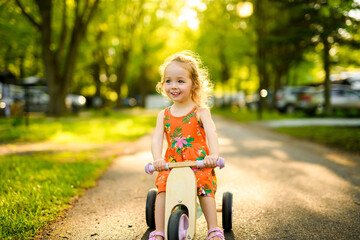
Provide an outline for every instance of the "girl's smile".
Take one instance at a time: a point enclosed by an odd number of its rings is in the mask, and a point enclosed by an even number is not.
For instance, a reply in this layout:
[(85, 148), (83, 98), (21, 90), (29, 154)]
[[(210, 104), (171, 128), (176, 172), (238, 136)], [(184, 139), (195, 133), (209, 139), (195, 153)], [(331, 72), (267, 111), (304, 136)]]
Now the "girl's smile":
[(178, 103), (184, 103), (191, 99), (192, 81), (189, 75), (189, 70), (185, 69), (183, 64), (175, 61), (168, 65), (165, 71), (165, 91), (169, 98)]

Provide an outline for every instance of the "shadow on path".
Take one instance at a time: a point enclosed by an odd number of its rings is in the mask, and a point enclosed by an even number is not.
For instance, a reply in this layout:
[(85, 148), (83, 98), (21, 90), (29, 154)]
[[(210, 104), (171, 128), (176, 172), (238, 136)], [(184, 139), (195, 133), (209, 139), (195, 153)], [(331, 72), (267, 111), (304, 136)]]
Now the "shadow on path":
[(141, 239), (142, 240), (148, 240), (149, 238), (150, 233), (155, 229), (152, 229), (148, 228), (147, 230), (143, 235)]

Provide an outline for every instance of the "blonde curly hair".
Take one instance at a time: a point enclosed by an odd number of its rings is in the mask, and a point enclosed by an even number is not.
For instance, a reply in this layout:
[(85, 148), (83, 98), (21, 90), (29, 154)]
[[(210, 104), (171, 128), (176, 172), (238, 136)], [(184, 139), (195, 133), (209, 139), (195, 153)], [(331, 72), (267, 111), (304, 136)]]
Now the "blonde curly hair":
[(165, 78), (164, 74), (166, 69), (169, 64), (175, 61), (183, 64), (183, 65), (188, 72), (192, 81), (192, 86), (191, 97), (195, 104), (201, 107), (208, 107), (208, 98), (213, 86), (209, 79), (208, 69), (203, 65), (201, 60), (199, 56), (192, 51), (186, 50), (174, 54), (165, 59), (164, 63), (159, 67), (161, 77), (161, 81), (156, 85), (157, 92), (167, 97), (164, 86), (165, 84)]

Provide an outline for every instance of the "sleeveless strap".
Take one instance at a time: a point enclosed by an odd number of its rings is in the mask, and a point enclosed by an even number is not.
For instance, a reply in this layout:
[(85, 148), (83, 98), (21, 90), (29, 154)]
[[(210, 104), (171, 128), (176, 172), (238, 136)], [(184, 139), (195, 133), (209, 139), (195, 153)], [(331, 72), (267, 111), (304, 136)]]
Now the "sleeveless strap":
[(164, 116), (165, 116), (170, 114), (170, 110), (171, 106), (170, 106), (166, 108), (165, 107)]
[(165, 109), (163, 118), (163, 122), (165, 126), (165, 120), (167, 116), (170, 116), (170, 111), (169, 113), (170, 109), (171, 106), (170, 106), (166, 108)]

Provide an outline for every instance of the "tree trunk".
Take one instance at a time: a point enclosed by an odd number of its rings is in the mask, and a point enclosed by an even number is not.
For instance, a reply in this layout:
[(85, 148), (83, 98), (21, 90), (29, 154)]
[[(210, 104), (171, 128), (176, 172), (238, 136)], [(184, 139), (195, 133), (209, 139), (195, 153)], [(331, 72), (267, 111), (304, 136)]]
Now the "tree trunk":
[(11, 46), (7, 48), (5, 54), (4, 61), (5, 61), (4, 63), (5, 69), (3, 70), (8, 71), (9, 69), (9, 67), (11, 62), (12, 46), (10, 45)]
[(26, 76), (25, 73), (24, 63), (25, 55), (24, 57), (25, 53), (23, 53), (19, 55), (19, 61), (20, 59), (19, 66), (20, 74), (20, 78), (24, 78)]
[(281, 87), (281, 81), (283, 77), (283, 70), (281, 66), (278, 66), (276, 70), (275, 77), (276, 77), (275, 80), (274, 89), (272, 99), (271, 105), (272, 109), (275, 109), (276, 107), (277, 96), (276, 96), (278, 91)]
[(49, 114), (53, 116), (58, 116), (63, 115), (66, 109), (65, 104), (65, 95), (61, 86), (59, 79), (61, 77), (58, 64), (56, 61), (54, 53), (50, 48), (52, 41), (51, 37), (52, 33), (51, 31), (52, 21), (52, 1), (41, 1), (37, 1), (40, 12), (42, 21), (39, 26), (40, 26), (41, 37), (42, 45), (42, 59), (45, 66), (45, 73), (48, 84), (48, 88), (50, 100), (49, 105)]
[(141, 68), (139, 76), (140, 81), (140, 85), (141, 84), (145, 86), (139, 86), (139, 91), (141, 96), (141, 100), (140, 105), (141, 107), (145, 107), (145, 101), (147, 93), (149, 92), (148, 89), (147, 89), (150, 84), (150, 82), (148, 78), (147, 73), (148, 68), (146, 64), (146, 62)]
[(328, 115), (330, 114), (331, 109), (330, 90), (330, 55), (329, 53), (331, 46), (327, 39), (327, 37), (324, 37), (323, 41), (324, 47), (323, 58), (325, 75), (324, 86), (324, 101), (325, 105), (324, 106), (325, 114)]
[(116, 104), (116, 108), (121, 108), (122, 106), (122, 96), (121, 98), (122, 93), (122, 89), (121, 89), (123, 85), (126, 80), (127, 76), (127, 71), (128, 63), (130, 55), (130, 49), (124, 49), (122, 53), (122, 58), (120, 63), (118, 67), (117, 68), (116, 74), (117, 76), (117, 81), (115, 87), (116, 88), (115, 90), (118, 96)]
[(268, 77), (266, 69), (266, 49), (265, 45), (266, 27), (266, 23), (264, 14), (264, 10), (263, 6), (264, 2), (263, 0), (255, 0), (254, 14), (256, 18), (256, 23), (257, 45), (257, 64), (259, 79), (259, 89), (258, 93), (259, 97), (259, 102), (258, 106), (257, 115), (258, 120), (262, 120), (262, 113), (264, 105), (264, 98), (260, 94), (260, 90), (265, 88), (268, 82)]
[(102, 84), (100, 80), (100, 77), (102, 66), (105, 70), (108, 76), (106, 62), (104, 58), (103, 50), (100, 44), (102, 40), (104, 35), (102, 31), (99, 31), (99, 32), (96, 37), (96, 42), (97, 46), (93, 53), (93, 57), (94, 59), (93, 63), (91, 67), (92, 69), (92, 73), (96, 89), (95, 96), (96, 97), (100, 98), (101, 96), (101, 86)]
[(101, 97), (101, 82), (99, 78), (100, 74), (100, 71), (101, 67), (99, 62), (97, 61), (93, 63), (91, 67), (92, 71), (92, 75), (94, 80), (96, 90), (94, 96), (97, 97)]
[(66, 111), (65, 98), (70, 84), (72, 80), (73, 73), (75, 68), (75, 64), (79, 46), (85, 34), (87, 27), (97, 8), (99, 0), (95, 0), (91, 6), (87, 3), (80, 11), (80, 3), (76, 1), (75, 12), (75, 20), (71, 38), (63, 70), (61, 66), (62, 53), (65, 48), (66, 32), (67, 28), (66, 19), (66, 1), (63, 1), (63, 23), (61, 31), (62, 31), (57, 50), (53, 50), (55, 45), (52, 40), (52, 12), (53, 2), (46, 0), (35, 0), (39, 10), (41, 22), (37, 22), (25, 9), (21, 4), (20, 0), (16, 0), (17, 5), (20, 7), (22, 12), (28, 19), (41, 33), (42, 58), (45, 68), (45, 73), (48, 84), (48, 89), (50, 98), (49, 107), (49, 114), (55, 116), (62, 116)]
[[(220, 46), (219, 51), (219, 58), (221, 66), (221, 81), (223, 85), (223, 95), (222, 108), (225, 108), (227, 104), (226, 103), (226, 98), (225, 96), (226, 92), (226, 88), (230, 77), (229, 68), (227, 63), (226, 58), (224, 51), (224, 46)], [(222, 42), (221, 39), (220, 42)]]

